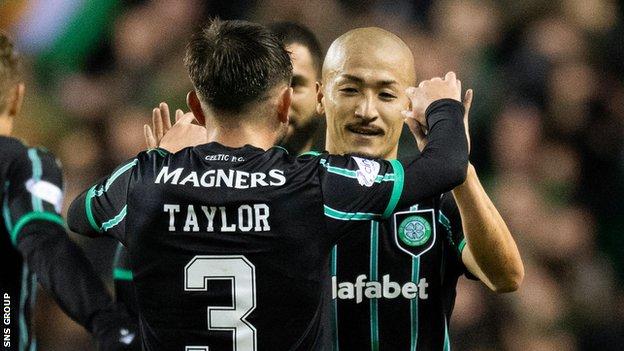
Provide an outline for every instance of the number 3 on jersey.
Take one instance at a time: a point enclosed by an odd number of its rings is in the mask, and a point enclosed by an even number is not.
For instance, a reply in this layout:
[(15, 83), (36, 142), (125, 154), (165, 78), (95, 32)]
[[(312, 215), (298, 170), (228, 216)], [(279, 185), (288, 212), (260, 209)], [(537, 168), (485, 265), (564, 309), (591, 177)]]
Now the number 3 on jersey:
[[(233, 306), (207, 307), (207, 320), (208, 330), (223, 331), (233, 331), (233, 351), (255, 351), (257, 347), (255, 327), (244, 319), (256, 308), (255, 266), (243, 256), (209, 256), (197, 255), (185, 266), (185, 291), (207, 291), (210, 280), (230, 280), (232, 285)], [(199, 350), (203, 346), (187, 346), (185, 350)], [(208, 346), (203, 348), (208, 351)]]

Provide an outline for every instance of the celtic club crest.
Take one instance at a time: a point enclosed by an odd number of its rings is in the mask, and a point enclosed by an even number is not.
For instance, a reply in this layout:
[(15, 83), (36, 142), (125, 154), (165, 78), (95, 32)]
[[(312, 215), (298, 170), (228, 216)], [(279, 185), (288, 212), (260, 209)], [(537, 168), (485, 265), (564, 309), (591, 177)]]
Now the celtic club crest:
[(394, 213), (394, 231), (395, 241), (398, 247), (403, 251), (413, 256), (418, 256), (427, 251), (432, 247), (435, 241), (436, 234), (435, 217), (434, 209), (427, 209), (425, 210), (419, 210), (400, 212)]

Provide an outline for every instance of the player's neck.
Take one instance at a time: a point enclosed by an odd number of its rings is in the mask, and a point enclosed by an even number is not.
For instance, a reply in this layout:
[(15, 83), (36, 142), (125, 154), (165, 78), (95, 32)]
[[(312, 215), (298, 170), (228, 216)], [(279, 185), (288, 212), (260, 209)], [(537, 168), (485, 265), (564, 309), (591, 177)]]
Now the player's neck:
[(269, 131), (265, 128), (260, 128), (255, 125), (248, 125), (246, 126), (239, 126), (235, 128), (223, 127), (223, 126), (211, 128), (208, 128), (208, 142), (216, 142), (225, 146), (238, 148), (248, 144), (262, 149), (266, 150), (274, 146), (277, 140), (277, 133)]

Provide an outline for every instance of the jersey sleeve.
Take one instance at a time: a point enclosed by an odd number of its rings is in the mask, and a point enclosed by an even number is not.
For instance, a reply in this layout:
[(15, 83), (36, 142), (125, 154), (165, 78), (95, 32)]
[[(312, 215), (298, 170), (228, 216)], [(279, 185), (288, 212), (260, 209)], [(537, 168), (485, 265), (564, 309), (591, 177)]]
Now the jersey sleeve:
[(135, 290), (133, 282), (133, 274), (130, 263), (128, 250), (119, 242), (114, 259), (113, 266), (113, 276), (115, 291), (116, 303), (125, 306), (132, 318), (138, 318), (138, 313)]
[(126, 216), (128, 191), (133, 175), (133, 171), (137, 168), (138, 158), (134, 158), (124, 163), (117, 168), (108, 176), (103, 178), (80, 195), (73, 201), (68, 212), (68, 223), (71, 230), (79, 234), (90, 236), (99, 236), (104, 235), (111, 236), (125, 243), (124, 221)]
[(397, 207), (402, 208), (449, 190), (463, 182), (465, 178), (468, 161), (467, 141), (463, 121), (464, 108), (459, 102), (449, 99), (435, 101), (427, 110), (427, 118), (429, 125), (428, 144), (419, 156), (405, 161), (393, 160), (373, 160), (352, 156), (323, 155), (319, 158), (320, 166), (320, 182), (322, 190), (325, 216), (328, 220), (328, 232), (342, 232), (349, 223), (355, 221), (388, 218)]
[(63, 183), (62, 172), (58, 162), (53, 155), (41, 149), (33, 148), (24, 148), (25, 154), (14, 159), (9, 167), (8, 176), (5, 186), (5, 197), (3, 207), (3, 217), (11, 238), (11, 242), (15, 245), (22, 230), (33, 221), (44, 221), (51, 225), (55, 225), (64, 228), (64, 221), (60, 215), (63, 201)]
[(471, 279), (477, 280), (477, 278), (469, 272), (462, 259), (462, 252), (466, 245), (460, 213), (457, 205), (452, 193), (444, 193), (441, 197), (438, 222), (445, 228), (446, 240), (450, 250), (446, 251), (450, 257), (444, 258), (454, 263), (450, 266), (456, 267), (455, 272), (459, 275), (463, 274), (467, 277)]

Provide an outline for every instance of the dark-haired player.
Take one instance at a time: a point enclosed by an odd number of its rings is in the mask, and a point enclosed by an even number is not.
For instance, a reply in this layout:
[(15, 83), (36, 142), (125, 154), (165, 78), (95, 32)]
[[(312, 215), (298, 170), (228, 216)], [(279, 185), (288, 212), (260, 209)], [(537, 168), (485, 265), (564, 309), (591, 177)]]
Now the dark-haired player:
[[(316, 83), (320, 78), (323, 54), (320, 44), (314, 34), (307, 28), (299, 24), (291, 22), (281, 22), (270, 24), (269, 28), (283, 43), (290, 56), (293, 70), (291, 84), (293, 91), (289, 113), (289, 125), (286, 135), (280, 144), (292, 153), (299, 154), (306, 152), (312, 149), (324, 149), (324, 118), (316, 112)], [(135, 291), (132, 282), (133, 276), (128, 255), (122, 244), (119, 244), (113, 261), (113, 277), (117, 302), (125, 305), (133, 317), (138, 318)], [(170, 129), (169, 110), (167, 104), (161, 104), (155, 111), (155, 123), (163, 122), (160, 128)], [(151, 146), (156, 147), (157, 143)]]
[[(329, 273), (326, 266), (332, 246), (356, 221), (387, 217), (395, 208), (433, 195), (463, 182), (467, 159), (467, 146), (459, 84), (452, 72), (442, 79), (425, 82), (411, 93), (413, 112), (421, 122), (429, 125), (429, 142), (421, 157), (403, 162), (376, 160), (324, 154), (297, 158), (273, 146), (285, 133), (292, 91), (289, 86), (292, 72), (290, 58), (275, 35), (262, 26), (246, 22), (214, 20), (192, 38), (188, 46), (185, 62), (195, 89), (188, 97), (189, 106), (200, 123), (208, 126), (207, 143), (171, 154), (159, 149), (141, 153), (74, 200), (69, 212), (69, 226), (79, 233), (96, 236), (105, 234), (118, 238), (129, 250), (137, 294), (144, 348), (150, 350), (322, 350), (329, 346), (323, 338), (323, 287)], [(180, 120), (170, 131), (190, 125), (191, 117)]]
[(291, 22), (280, 22), (269, 25), (269, 29), (282, 41), (290, 55), (293, 68), (293, 76), (291, 82), (291, 86), (293, 90), (292, 101), (289, 113), (289, 129), (281, 145), (293, 153), (300, 154), (313, 149), (324, 149), (324, 117), (316, 112), (316, 82), (320, 80), (323, 55), (319, 42), (312, 32), (307, 28), (299, 24)]
[(115, 307), (105, 287), (78, 246), (67, 236), (63, 220), (60, 215), (63, 198), (62, 173), (58, 162), (53, 155), (43, 149), (28, 147), (18, 140), (10, 137), (14, 120), (20, 112), (25, 89), (20, 73), (20, 58), (6, 35), (0, 32), (0, 200), (3, 220), (0, 225), (0, 292), (3, 297), (3, 350), (36, 350), (36, 342), (31, 329), (31, 310), (35, 301), (36, 283), (40, 282), (69, 316), (94, 334), (101, 350), (115, 350), (130, 349), (136, 331), (125, 312)]

